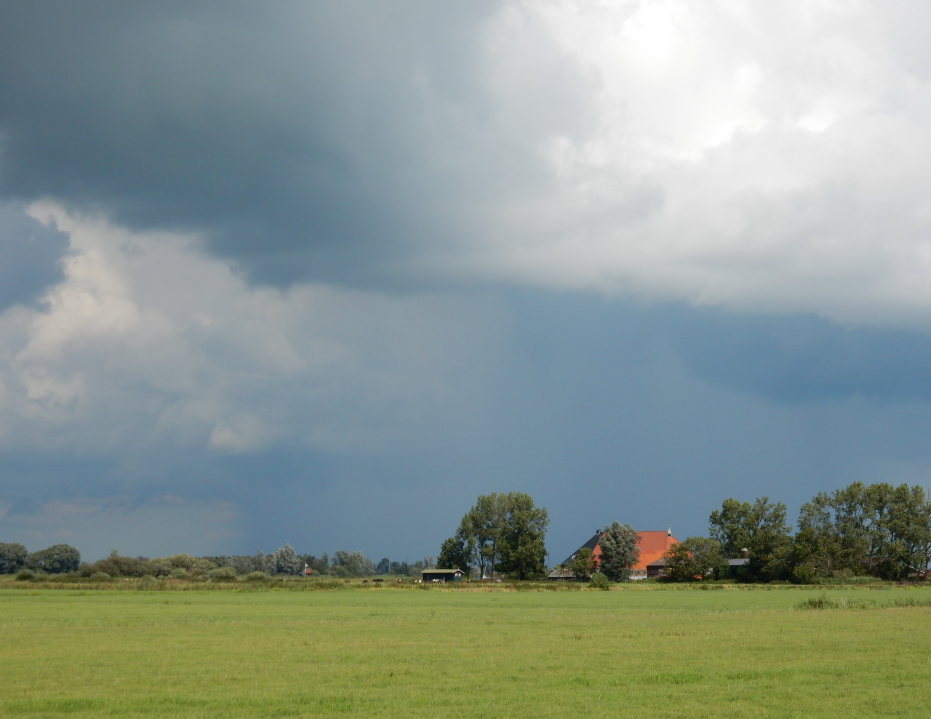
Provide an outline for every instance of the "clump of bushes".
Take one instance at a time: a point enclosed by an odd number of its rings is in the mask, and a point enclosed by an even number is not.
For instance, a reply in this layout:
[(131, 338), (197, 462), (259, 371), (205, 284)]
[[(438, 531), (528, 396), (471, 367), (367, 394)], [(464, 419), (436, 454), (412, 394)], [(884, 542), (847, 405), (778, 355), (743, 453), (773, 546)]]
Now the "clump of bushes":
[(208, 572), (208, 576), (211, 581), (235, 581), (238, 576), (236, 571), (233, 567), (225, 566), (223, 567), (219, 567)]
[(600, 572), (595, 572), (591, 578), (589, 584), (592, 588), (605, 591), (609, 589), (611, 583), (608, 577), (604, 574)]
[(22, 568), (14, 577), (19, 581), (30, 581), (35, 579), (37, 575), (35, 571), (31, 569), (27, 568)]

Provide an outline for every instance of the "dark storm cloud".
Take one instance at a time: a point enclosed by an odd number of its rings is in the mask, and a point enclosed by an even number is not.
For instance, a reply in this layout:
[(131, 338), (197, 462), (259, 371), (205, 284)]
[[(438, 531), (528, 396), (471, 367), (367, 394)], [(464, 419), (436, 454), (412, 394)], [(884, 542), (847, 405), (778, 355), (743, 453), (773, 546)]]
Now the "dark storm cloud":
[(67, 238), (55, 229), (41, 224), (25, 214), (20, 206), (14, 203), (0, 203), (0, 312), (16, 303), (26, 303), (36, 300), (48, 286), (61, 279), (62, 274), (59, 262), (67, 248)]
[[(286, 542), (315, 554), (342, 548), (407, 560), (434, 553), (479, 493), (525, 490), (552, 513), (551, 559), (560, 560), (606, 521), (701, 535), (709, 512), (726, 497), (771, 496), (796, 508), (814, 494), (853, 482), (927, 480), (931, 343), (919, 332), (837, 325), (816, 316), (926, 328), (928, 300), (927, 126), (925, 73), (904, 73), (898, 31), (883, 31), (869, 2), (846, 11), (777, 4), (751, 11), (713, 3), (586, 3), (302, 2), (41, 1), (0, 3), (0, 204), (0, 308), (34, 300), (0, 316), (0, 541), (72, 542), (88, 553), (267, 552)], [(30, 212), (67, 232), (68, 248), (56, 230), (39, 228), (19, 210), (37, 199)], [(923, 35), (914, 29), (907, 51), (923, 69)], [(416, 291), (382, 291), (418, 272)], [(812, 313), (781, 317), (752, 311)]]
[[(152, 440), (150, 447), (121, 441), (119, 451), (88, 451), (89, 435), (78, 435), (71, 444), (50, 452), (45, 433), (39, 450), (0, 453), (0, 476), (5, 477), (0, 498), (0, 533), (35, 548), (70, 540), (92, 559), (116, 548), (129, 554), (268, 552), (286, 542), (316, 555), (345, 548), (401, 560), (435, 553), (477, 495), (494, 491), (526, 491), (551, 512), (550, 560), (559, 560), (598, 526), (617, 519), (651, 530), (671, 526), (678, 537), (705, 534), (708, 513), (729, 495), (744, 500), (767, 494), (795, 510), (814, 495), (856, 481), (916, 481), (928, 463), (929, 416), (912, 410), (911, 396), (881, 394), (880, 379), (903, 364), (890, 364), (898, 351), (916, 350), (915, 337), (885, 333), (889, 354), (868, 352), (869, 335), (852, 334), (845, 344), (817, 319), (771, 320), (677, 307), (642, 307), (583, 294), (504, 291), (489, 306), (485, 321), (510, 328), (505, 338), (473, 330), (474, 339), (457, 343), (448, 336), (434, 346), (408, 339), (398, 344), (419, 347), (392, 369), (385, 366), (384, 342), (376, 340), (358, 351), (378, 364), (387, 384), (404, 384), (404, 394), (417, 394), (436, 432), (414, 422), (412, 432), (390, 433), (387, 441), (342, 450), (309, 446), (295, 438), (249, 453), (212, 452), (165, 437), (143, 423), (135, 433)], [(256, 393), (240, 393), (244, 374), (219, 351), (209, 366), (209, 375), (235, 374), (215, 392), (255, 411), (263, 390), (275, 412), (305, 426), (346, 411), (354, 421), (337, 427), (340, 435), (352, 434), (379, 413), (378, 388), (356, 370), (351, 380), (367, 388), (357, 394), (340, 388), (331, 405), (303, 392), (311, 385), (336, 382), (332, 375), (282, 380), (276, 372), (251, 378)], [(803, 369), (813, 364), (836, 368), (844, 348), (858, 348), (857, 372), (847, 372), (829, 399), (843, 398), (875, 386), (864, 402), (800, 401), (817, 389), (803, 382)], [(98, 411), (82, 420), (93, 435), (117, 433), (108, 411)], [(391, 426), (412, 422), (401, 401), (392, 398), (384, 412)], [(154, 406), (142, 393), (120, 402), (120, 422), (131, 421), (135, 405)], [(773, 381), (774, 364), (762, 372), (756, 365), (778, 350), (788, 378)], [(461, 391), (433, 396), (430, 376), (446, 375)], [(452, 356), (432, 367), (413, 366), (411, 357), (442, 351)], [(229, 532), (213, 538), (189, 533), (201, 523)], [(108, 394), (117, 367), (112, 356), (102, 364)], [(920, 383), (920, 352), (903, 382)], [(223, 515), (218, 500), (238, 508), (235, 518)], [(64, 525), (74, 527), (72, 538), (53, 533)], [(201, 378), (192, 392), (213, 392)], [(267, 344), (273, 340), (259, 335), (248, 344)], [(755, 333), (751, 319), (769, 329)], [(442, 324), (453, 325), (451, 309)], [(60, 435), (57, 422), (47, 432)]]
[(775, 316), (743, 315), (701, 310), (675, 310), (670, 313), (666, 324), (670, 339), (691, 370), (704, 379), (721, 386), (757, 393), (779, 402), (817, 402), (854, 397), (860, 397), (884, 401), (908, 401), (925, 402), (931, 399), (931, 338), (926, 333), (890, 328), (844, 326), (811, 316)]
[[(536, 162), (527, 145), (542, 128), (573, 123), (566, 110), (553, 109), (512, 135), (500, 124), (501, 102), (488, 87), (491, 70), (482, 62), (483, 30), (496, 4), (316, 2), (229, 3), (73, 2), (6, 3), (0, 11), (0, 125), (4, 139), (0, 161), (0, 188), (5, 195), (28, 199), (49, 195), (77, 209), (101, 209), (134, 228), (177, 228), (204, 231), (214, 251), (238, 261), (248, 273), (267, 281), (284, 282), (305, 277), (364, 275), (381, 258), (401, 259), (410, 246), (454, 238), (479, 221), (485, 204), (517, 184), (527, 193)], [(571, 85), (554, 61), (539, 85)]]

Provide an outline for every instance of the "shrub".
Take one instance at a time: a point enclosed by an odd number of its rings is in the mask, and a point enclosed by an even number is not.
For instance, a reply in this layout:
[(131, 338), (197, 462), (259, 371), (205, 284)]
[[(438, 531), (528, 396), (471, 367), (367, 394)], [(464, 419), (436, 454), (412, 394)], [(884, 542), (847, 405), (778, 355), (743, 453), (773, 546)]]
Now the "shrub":
[(224, 566), (209, 571), (208, 574), (209, 579), (213, 581), (233, 581), (237, 579), (237, 571), (232, 567), (228, 566)]
[(265, 581), (270, 579), (269, 575), (264, 572), (260, 571), (252, 571), (244, 577), (246, 581), (254, 582)]
[(31, 569), (27, 568), (22, 568), (16, 575), (16, 579), (20, 581), (30, 581), (36, 578), (36, 572)]
[(604, 574), (600, 572), (596, 572), (591, 578), (589, 583), (592, 588), (607, 591), (609, 588), (611, 583), (608, 577)]
[(90, 577), (91, 580), (98, 581), (107, 581), (111, 580), (111, 575), (102, 571), (98, 571), (93, 573)]
[(96, 572), (102, 572), (107, 574), (111, 577), (139, 577), (153, 573), (154, 569), (151, 565), (151, 561), (143, 557), (125, 557), (115, 550), (107, 557), (90, 564), (82, 563), (79, 570), (83, 576), (90, 577)]
[(52, 574), (61, 574), (77, 570), (80, 565), (80, 553), (76, 548), (65, 544), (57, 544), (29, 555), (27, 562), (30, 568)]
[(792, 569), (792, 578), (795, 583), (802, 584), (810, 584), (816, 582), (817, 578), (817, 575), (815, 571), (811, 566), (805, 565), (798, 565)]

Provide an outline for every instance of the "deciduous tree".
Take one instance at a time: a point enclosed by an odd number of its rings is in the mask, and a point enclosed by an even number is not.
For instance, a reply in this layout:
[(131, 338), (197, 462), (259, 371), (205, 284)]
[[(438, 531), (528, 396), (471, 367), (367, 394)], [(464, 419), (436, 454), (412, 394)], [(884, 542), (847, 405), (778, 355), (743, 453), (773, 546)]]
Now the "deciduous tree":
[(506, 494), (500, 493), (479, 496), (475, 504), (463, 517), (455, 536), (447, 547), (448, 552), (468, 552), (468, 565), (477, 567), (480, 575), (484, 577), (497, 570), (521, 579), (542, 575), (545, 571), (545, 534), (549, 521), (546, 509), (535, 507), (533, 500), (528, 494), (514, 492)]
[(750, 560), (746, 569), (747, 578), (766, 581), (783, 577), (788, 573), (792, 539), (786, 520), (786, 505), (770, 502), (768, 497), (757, 498), (753, 503), (743, 502), (730, 498), (723, 502), (721, 510), (716, 510), (711, 513), (709, 520), (711, 538), (720, 543), (725, 556), (736, 557), (745, 547), (749, 552)]
[(80, 564), (80, 553), (75, 547), (65, 544), (57, 544), (29, 555), (26, 563), (30, 568), (52, 574), (66, 573), (77, 570)]
[(291, 544), (287, 544), (275, 550), (272, 555), (273, 572), (280, 574), (296, 575), (302, 573), (303, 569), (303, 563), (298, 557)]
[(685, 540), (669, 548), (664, 556), (666, 577), (674, 581), (694, 581), (700, 579), (722, 577), (727, 571), (727, 561), (721, 549), (720, 543), (713, 539), (702, 537), (690, 537)]
[(349, 577), (360, 577), (371, 576), (375, 574), (375, 565), (371, 560), (360, 552), (349, 552), (345, 550), (337, 550), (334, 554), (331, 566), (331, 573), (336, 576)]
[(889, 579), (903, 578), (911, 572), (925, 572), (931, 560), (931, 505), (922, 487), (903, 484), (897, 487), (884, 483), (869, 485), (857, 482), (830, 494), (820, 493), (801, 508), (798, 533), (795, 539), (794, 553), (797, 564), (796, 573), (802, 575), (829, 576), (843, 573), (872, 575)]
[(602, 534), (599, 543), (602, 553), (600, 564), (600, 571), (613, 581), (622, 581), (629, 578), (631, 567), (637, 562), (639, 557), (638, 538), (636, 530), (628, 525), (613, 522)]
[(521, 580), (544, 576), (546, 571), (545, 562), (546, 555), (545, 536), (549, 521), (547, 509), (535, 507), (530, 495), (523, 493), (512, 493), (507, 495), (504, 504), (503, 526), (500, 535), (500, 571)]
[(438, 568), (451, 569), (461, 569), (467, 576), (471, 576), (472, 562), (475, 548), (471, 538), (466, 536), (460, 531), (454, 536), (446, 539), (441, 546), (437, 562)]
[(566, 567), (571, 571), (575, 578), (580, 579), (588, 579), (594, 574), (597, 568), (597, 564), (592, 554), (591, 548), (587, 547), (583, 547), (573, 556)]
[(24, 545), (17, 543), (0, 543), (0, 574), (14, 574), (20, 570), (25, 564), (29, 553), (27, 549)]

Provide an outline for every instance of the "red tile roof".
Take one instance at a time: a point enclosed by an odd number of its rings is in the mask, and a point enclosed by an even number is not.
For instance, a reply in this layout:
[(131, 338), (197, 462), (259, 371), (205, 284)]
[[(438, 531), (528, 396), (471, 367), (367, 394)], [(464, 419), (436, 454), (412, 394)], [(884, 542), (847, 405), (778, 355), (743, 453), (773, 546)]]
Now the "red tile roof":
[[(638, 562), (631, 568), (635, 570), (645, 570), (648, 565), (661, 558), (669, 548), (680, 542), (672, 535), (670, 530), (661, 530), (659, 531), (638, 531), (638, 547), (640, 551)], [(599, 532), (575, 552), (564, 564), (568, 563), (582, 549), (586, 547), (592, 548), (592, 556), (599, 562), (602, 555), (602, 551), (599, 543), (603, 532)]]
[(638, 562), (631, 569), (646, 569), (648, 565), (661, 558), (669, 548), (680, 542), (667, 530), (660, 531), (638, 531), (638, 545), (640, 552)]

